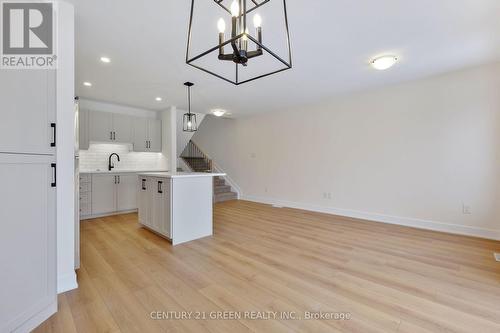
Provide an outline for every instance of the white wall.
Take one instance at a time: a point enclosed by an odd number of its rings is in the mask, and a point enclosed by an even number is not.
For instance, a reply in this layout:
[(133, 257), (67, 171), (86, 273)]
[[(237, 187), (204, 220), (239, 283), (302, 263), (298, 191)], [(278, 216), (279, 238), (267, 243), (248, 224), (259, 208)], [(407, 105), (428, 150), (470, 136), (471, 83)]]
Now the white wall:
[(176, 149), (177, 141), (176, 124), (177, 110), (175, 106), (173, 106), (168, 110), (163, 111), (161, 115), (162, 119), (162, 153), (168, 157), (168, 165), (167, 169), (172, 172), (175, 172), (177, 169), (177, 154)]
[(132, 107), (128, 106), (105, 102), (92, 100), (83, 98), (80, 98), (79, 105), (80, 105), (80, 109), (107, 112), (129, 115), (133, 116), (149, 118), (158, 119), (159, 115), (158, 112), (150, 110)]
[[(247, 199), (387, 222), (500, 239), (500, 72), (500, 63), (498, 63), (426, 79), (336, 98), (311, 107), (253, 116), (234, 120), (207, 118), (193, 140), (221, 166), (241, 188)], [(463, 204), (470, 206), (471, 214), (463, 214)]]

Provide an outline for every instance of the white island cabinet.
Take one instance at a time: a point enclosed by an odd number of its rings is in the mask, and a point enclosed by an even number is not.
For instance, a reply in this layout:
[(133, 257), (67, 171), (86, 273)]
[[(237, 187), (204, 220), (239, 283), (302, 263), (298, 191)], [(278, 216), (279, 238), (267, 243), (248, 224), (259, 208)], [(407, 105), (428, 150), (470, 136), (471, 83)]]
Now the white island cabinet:
[(184, 172), (170, 173), (164, 172), (162, 173), (147, 173), (139, 174), (138, 198), (139, 222), (143, 226), (164, 237), (168, 238), (175, 245), (208, 236), (213, 235), (213, 176), (225, 176), (225, 174), (205, 173), (190, 173)]

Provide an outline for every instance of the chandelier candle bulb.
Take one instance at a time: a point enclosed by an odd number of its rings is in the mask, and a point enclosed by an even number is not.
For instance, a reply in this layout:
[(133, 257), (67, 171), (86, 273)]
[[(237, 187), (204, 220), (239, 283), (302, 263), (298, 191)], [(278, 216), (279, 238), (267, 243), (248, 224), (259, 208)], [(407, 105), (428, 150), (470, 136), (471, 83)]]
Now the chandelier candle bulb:
[(262, 24), (262, 19), (260, 15), (259, 14), (255, 14), (254, 19), (253, 17), (253, 21), (255, 28), (260, 28)]
[(224, 48), (222, 45), (224, 42), (224, 34), (226, 26), (225, 27), (225, 22), (221, 17), (218, 22), (219, 38), (219, 57), (223, 55), (224, 53)]
[(218, 21), (217, 25), (219, 32), (219, 33), (223, 33), (225, 32), (226, 26), (225, 22), (223, 18), (220, 18)]
[(245, 30), (245, 34), (242, 38), (243, 45), (242, 48), (245, 52), (248, 50), (248, 39), (247, 35), (249, 34), (248, 28)]
[(238, 17), (240, 13), (239, 3), (235, 0), (231, 5), (231, 13), (233, 17)]

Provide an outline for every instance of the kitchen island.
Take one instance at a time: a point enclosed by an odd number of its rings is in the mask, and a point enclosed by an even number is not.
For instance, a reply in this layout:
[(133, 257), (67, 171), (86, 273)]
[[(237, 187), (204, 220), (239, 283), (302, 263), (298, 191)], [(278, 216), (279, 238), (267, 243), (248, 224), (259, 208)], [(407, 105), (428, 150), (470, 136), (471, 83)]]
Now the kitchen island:
[(139, 222), (142, 226), (171, 241), (175, 245), (208, 236), (213, 235), (213, 177), (226, 175), (221, 173), (163, 172), (139, 173), (138, 202)]

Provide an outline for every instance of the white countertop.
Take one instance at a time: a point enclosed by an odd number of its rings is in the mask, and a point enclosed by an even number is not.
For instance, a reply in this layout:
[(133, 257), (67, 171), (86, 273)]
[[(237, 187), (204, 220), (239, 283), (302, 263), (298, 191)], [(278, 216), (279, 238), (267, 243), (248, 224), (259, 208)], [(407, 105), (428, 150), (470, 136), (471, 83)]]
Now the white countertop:
[(110, 174), (131, 173), (138, 173), (157, 172), (161, 172), (159, 173), (167, 172), (167, 170), (136, 170), (122, 169), (124, 170), (118, 169), (113, 169), (109, 172), (106, 168), (105, 170), (80, 170), (79, 173), (82, 174)]
[(168, 178), (179, 178), (200, 177), (207, 177), (226, 176), (226, 174), (224, 173), (212, 173), (190, 172), (172, 172), (174, 173), (168, 172), (143, 172), (138, 174), (141, 176), (151, 177)]

